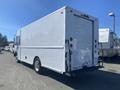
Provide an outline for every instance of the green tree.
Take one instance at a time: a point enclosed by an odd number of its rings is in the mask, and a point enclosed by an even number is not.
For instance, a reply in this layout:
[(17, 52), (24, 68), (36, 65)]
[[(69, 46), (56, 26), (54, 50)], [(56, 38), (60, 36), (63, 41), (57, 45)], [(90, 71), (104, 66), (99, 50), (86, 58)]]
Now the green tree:
[(3, 44), (3, 46), (7, 46), (8, 44), (7, 36), (4, 36), (2, 40)]
[(3, 47), (8, 45), (8, 43), (7, 36), (3, 36), (0, 32), (0, 47)]
[(0, 46), (2, 46), (2, 41), (3, 37), (1, 33), (0, 34)]

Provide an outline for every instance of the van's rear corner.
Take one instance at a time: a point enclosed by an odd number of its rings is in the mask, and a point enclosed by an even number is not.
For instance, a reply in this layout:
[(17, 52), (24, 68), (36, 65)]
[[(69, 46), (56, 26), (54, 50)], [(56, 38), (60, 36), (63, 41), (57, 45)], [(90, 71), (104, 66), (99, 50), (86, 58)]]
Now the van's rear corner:
[(66, 61), (66, 72), (77, 72), (85, 70), (85, 71), (89, 70), (93, 70), (97, 69), (98, 65), (98, 20), (94, 17), (90, 16), (86, 14), (82, 13), (70, 8), (66, 8), (66, 42), (65, 40), (66, 48), (66, 55), (65, 53)]

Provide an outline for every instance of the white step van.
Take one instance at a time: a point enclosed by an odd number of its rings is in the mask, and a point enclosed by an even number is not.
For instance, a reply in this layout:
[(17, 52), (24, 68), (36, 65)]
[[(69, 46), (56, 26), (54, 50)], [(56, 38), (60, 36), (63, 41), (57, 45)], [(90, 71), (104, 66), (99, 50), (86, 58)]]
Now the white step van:
[(44, 67), (60, 73), (72, 72), (86, 68), (96, 67), (98, 64), (98, 19), (92, 16), (83, 13), (69, 7), (64, 7), (60, 9), (36, 21), (18, 30), (16, 37), (17, 53), (17, 61), (20, 61), (33, 65), (36, 72), (40, 72), (41, 71), (41, 67)]

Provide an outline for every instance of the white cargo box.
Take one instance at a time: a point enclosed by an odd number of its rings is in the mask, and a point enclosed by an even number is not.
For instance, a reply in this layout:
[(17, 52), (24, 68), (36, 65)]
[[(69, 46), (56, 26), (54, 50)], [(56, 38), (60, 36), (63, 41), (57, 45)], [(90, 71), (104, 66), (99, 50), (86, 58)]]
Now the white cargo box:
[(17, 42), (18, 42), (18, 48), (17, 52), (18, 54), (17, 58), (22, 61), (31, 64), (33, 64), (35, 57), (39, 57), (41, 64), (41, 66), (48, 68), (61, 73), (74, 71), (77, 70), (82, 69), (85, 67), (89, 67), (87, 68), (94, 67), (98, 64), (98, 21), (96, 18), (86, 14), (80, 12), (76, 10), (69, 7), (64, 7), (60, 9), (36, 21), (22, 28), (21, 29), (19, 32), (19, 38)]

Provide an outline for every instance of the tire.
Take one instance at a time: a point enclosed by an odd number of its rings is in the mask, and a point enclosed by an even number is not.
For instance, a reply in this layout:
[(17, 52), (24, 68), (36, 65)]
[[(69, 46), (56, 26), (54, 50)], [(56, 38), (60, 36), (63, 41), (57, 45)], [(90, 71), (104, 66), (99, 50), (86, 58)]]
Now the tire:
[(41, 74), (41, 69), (42, 71), (41, 67), (41, 63), (39, 58), (37, 56), (34, 60), (34, 66), (33, 64), (35, 72)]
[(19, 61), (16, 57), (16, 62), (19, 63), (20, 63), (20, 59)]
[(15, 61), (16, 59), (16, 63), (21, 63), (21, 62), (16, 55), (15, 59), (16, 57)]
[(17, 56), (17, 52), (13, 52), (14, 56), (16, 57)]

